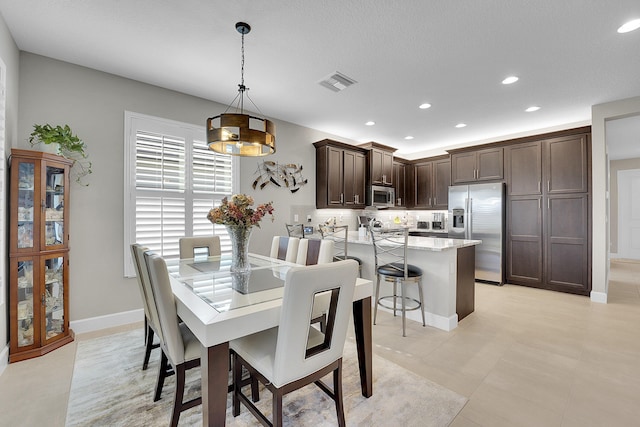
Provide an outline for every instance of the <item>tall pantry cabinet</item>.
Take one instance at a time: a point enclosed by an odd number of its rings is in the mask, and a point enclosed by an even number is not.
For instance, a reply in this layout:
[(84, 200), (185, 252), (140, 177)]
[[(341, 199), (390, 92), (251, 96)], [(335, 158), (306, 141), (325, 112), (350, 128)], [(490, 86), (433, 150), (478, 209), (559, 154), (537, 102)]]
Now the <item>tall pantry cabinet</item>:
[(69, 329), (68, 302), (68, 280), (69, 170), (72, 162), (60, 156), (29, 150), (12, 149), (10, 160), (9, 261), (10, 269), (9, 302), (10, 352), (9, 361), (13, 362), (43, 355), (73, 340), (73, 332)]
[(589, 134), (580, 134), (505, 146), (507, 194), (507, 282), (584, 295), (588, 295), (591, 289), (590, 254), (590, 143)]

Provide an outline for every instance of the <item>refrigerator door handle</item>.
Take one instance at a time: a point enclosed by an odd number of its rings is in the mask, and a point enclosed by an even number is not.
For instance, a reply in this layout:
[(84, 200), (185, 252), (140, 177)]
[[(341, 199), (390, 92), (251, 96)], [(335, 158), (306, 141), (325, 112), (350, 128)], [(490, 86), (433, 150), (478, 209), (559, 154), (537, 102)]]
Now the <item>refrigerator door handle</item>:
[(466, 228), (466, 237), (467, 239), (471, 239), (473, 234), (472, 228), (473, 218), (473, 198), (469, 198), (468, 201), (468, 217), (467, 222), (468, 226)]

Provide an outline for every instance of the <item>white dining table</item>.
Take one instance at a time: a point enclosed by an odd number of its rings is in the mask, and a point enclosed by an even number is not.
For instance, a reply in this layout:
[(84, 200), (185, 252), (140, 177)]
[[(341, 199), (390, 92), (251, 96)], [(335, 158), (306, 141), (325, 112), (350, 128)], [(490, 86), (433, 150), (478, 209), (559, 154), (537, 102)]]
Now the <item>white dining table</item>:
[[(229, 270), (231, 263), (231, 254), (223, 254), (222, 256), (187, 259), (166, 259), (179, 316), (202, 344), (201, 366), (203, 426), (225, 426), (229, 363), (229, 341), (238, 338), (278, 326), (286, 273), (291, 268), (299, 265), (255, 254), (250, 254), (251, 272), (246, 275), (232, 274)], [(371, 310), (372, 282), (358, 277), (353, 298), (353, 315), (362, 393), (366, 398), (372, 396), (372, 345)]]

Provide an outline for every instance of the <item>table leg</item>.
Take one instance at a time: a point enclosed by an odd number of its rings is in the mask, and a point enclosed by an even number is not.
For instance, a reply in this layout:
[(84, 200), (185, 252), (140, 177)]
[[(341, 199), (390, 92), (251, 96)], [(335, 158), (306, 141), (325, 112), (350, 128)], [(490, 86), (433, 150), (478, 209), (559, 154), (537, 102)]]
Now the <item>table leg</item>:
[(372, 370), (372, 335), (371, 312), (371, 297), (367, 297), (353, 302), (353, 309), (354, 327), (356, 339), (362, 394), (362, 395), (367, 398), (372, 396), (373, 389)]
[(226, 419), (226, 411), (228, 384), (229, 358), (229, 344), (227, 342), (210, 347), (202, 347), (201, 366), (201, 376), (203, 424), (205, 426), (213, 427), (224, 426)]

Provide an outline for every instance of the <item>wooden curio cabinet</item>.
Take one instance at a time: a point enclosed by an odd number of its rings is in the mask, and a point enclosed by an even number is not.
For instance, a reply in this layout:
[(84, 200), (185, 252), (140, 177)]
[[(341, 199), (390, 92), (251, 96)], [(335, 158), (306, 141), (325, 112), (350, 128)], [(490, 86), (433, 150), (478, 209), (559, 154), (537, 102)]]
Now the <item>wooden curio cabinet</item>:
[(73, 340), (73, 333), (69, 328), (68, 303), (68, 230), (69, 172), (72, 161), (56, 155), (28, 150), (12, 149), (10, 160), (9, 263), (10, 269), (9, 316), (10, 354), (9, 361), (13, 362), (43, 355)]

